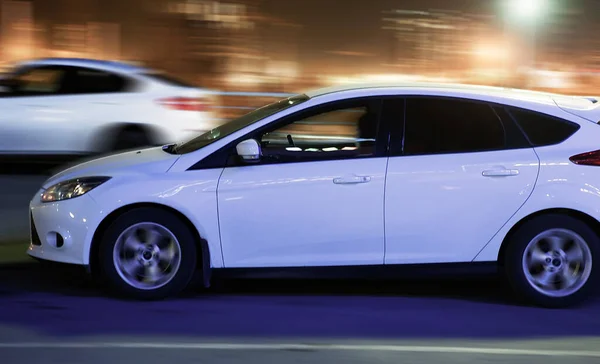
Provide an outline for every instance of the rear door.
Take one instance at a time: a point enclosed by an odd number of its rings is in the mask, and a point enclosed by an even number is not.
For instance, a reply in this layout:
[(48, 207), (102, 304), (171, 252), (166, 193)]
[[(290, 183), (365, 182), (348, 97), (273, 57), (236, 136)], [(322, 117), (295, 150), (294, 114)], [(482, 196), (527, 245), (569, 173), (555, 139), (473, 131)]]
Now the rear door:
[(483, 247), (525, 202), (533, 190), (538, 173), (539, 161), (534, 150), (502, 106), (456, 98), (445, 98), (429, 96), (388, 99), (384, 106), (384, 114), (394, 127), (391, 138), (391, 145), (386, 184), (385, 212), (386, 249), (385, 264), (416, 263), (467, 262), (472, 260)]

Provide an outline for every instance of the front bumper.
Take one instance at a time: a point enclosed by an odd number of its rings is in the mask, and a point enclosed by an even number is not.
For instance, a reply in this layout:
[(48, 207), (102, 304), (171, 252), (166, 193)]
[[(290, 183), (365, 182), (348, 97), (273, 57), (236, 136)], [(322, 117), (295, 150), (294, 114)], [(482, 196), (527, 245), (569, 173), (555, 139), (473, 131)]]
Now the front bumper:
[(41, 191), (35, 195), (30, 204), (30, 227), (31, 239), (27, 254), (35, 258), (63, 263), (82, 265), (89, 265), (89, 248), (95, 228), (100, 220), (101, 214), (100, 209), (94, 200), (87, 194), (76, 198), (52, 203), (41, 203)]

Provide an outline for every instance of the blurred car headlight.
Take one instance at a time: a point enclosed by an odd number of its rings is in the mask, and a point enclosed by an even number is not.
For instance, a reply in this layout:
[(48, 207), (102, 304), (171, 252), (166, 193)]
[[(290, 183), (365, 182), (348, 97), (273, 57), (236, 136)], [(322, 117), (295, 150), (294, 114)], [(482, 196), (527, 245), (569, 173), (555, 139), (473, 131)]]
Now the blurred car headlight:
[(42, 193), (42, 202), (54, 202), (73, 198), (81, 196), (109, 180), (112, 177), (85, 177), (65, 181), (55, 184)]

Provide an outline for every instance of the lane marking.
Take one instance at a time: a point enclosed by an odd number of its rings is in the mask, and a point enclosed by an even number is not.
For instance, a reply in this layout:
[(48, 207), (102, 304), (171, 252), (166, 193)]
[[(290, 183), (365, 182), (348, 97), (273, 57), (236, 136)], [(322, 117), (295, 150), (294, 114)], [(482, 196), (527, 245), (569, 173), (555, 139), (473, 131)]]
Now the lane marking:
[(120, 349), (151, 349), (174, 350), (259, 350), (305, 350), (316, 351), (320, 350), (337, 351), (367, 351), (390, 352), (422, 353), (471, 354), (506, 355), (543, 356), (592, 357), (600, 357), (600, 351), (574, 350), (560, 350), (528, 349), (481, 347), (420, 346), (381, 345), (309, 344), (246, 344), (224, 343), (163, 343), (133, 342), (17, 342), (13, 343), (0, 343), (0, 348), (11, 349), (105, 349), (109, 348)]

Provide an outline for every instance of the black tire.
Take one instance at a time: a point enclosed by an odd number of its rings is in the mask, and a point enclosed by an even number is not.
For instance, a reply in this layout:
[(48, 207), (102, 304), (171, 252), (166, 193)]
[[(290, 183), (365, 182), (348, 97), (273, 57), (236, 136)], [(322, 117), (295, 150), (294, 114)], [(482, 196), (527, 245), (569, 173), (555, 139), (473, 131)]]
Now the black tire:
[[(507, 278), (511, 286), (520, 299), (524, 299), (528, 303), (548, 308), (562, 308), (580, 304), (592, 295), (598, 283), (600, 268), (598, 268), (600, 252), (600, 239), (594, 230), (585, 222), (569, 215), (557, 214), (549, 214), (536, 217), (519, 227), (508, 243), (505, 253), (504, 268)], [(563, 229), (577, 234), (587, 246), (591, 254), (591, 271), (587, 280), (580, 288), (563, 296), (553, 296), (539, 291), (528, 281), (523, 264), (523, 257), (530, 242), (540, 234), (552, 229)]]
[[(143, 207), (134, 209), (124, 213), (108, 226), (101, 237), (98, 254), (99, 275), (112, 291), (119, 295), (129, 298), (147, 300), (163, 299), (179, 295), (188, 286), (196, 271), (197, 259), (197, 248), (194, 235), (187, 225), (172, 213), (158, 208)], [(173, 278), (164, 285), (154, 289), (140, 289), (128, 283), (120, 274), (113, 258), (113, 251), (120, 235), (128, 228), (139, 223), (148, 223), (159, 224), (169, 230), (178, 241), (180, 250), (180, 260), (179, 267), (174, 274)]]
[(140, 148), (150, 146), (151, 142), (146, 132), (142, 129), (138, 127), (131, 127), (122, 130), (118, 133), (110, 151), (115, 152), (119, 151), (123, 151), (136, 148)]

